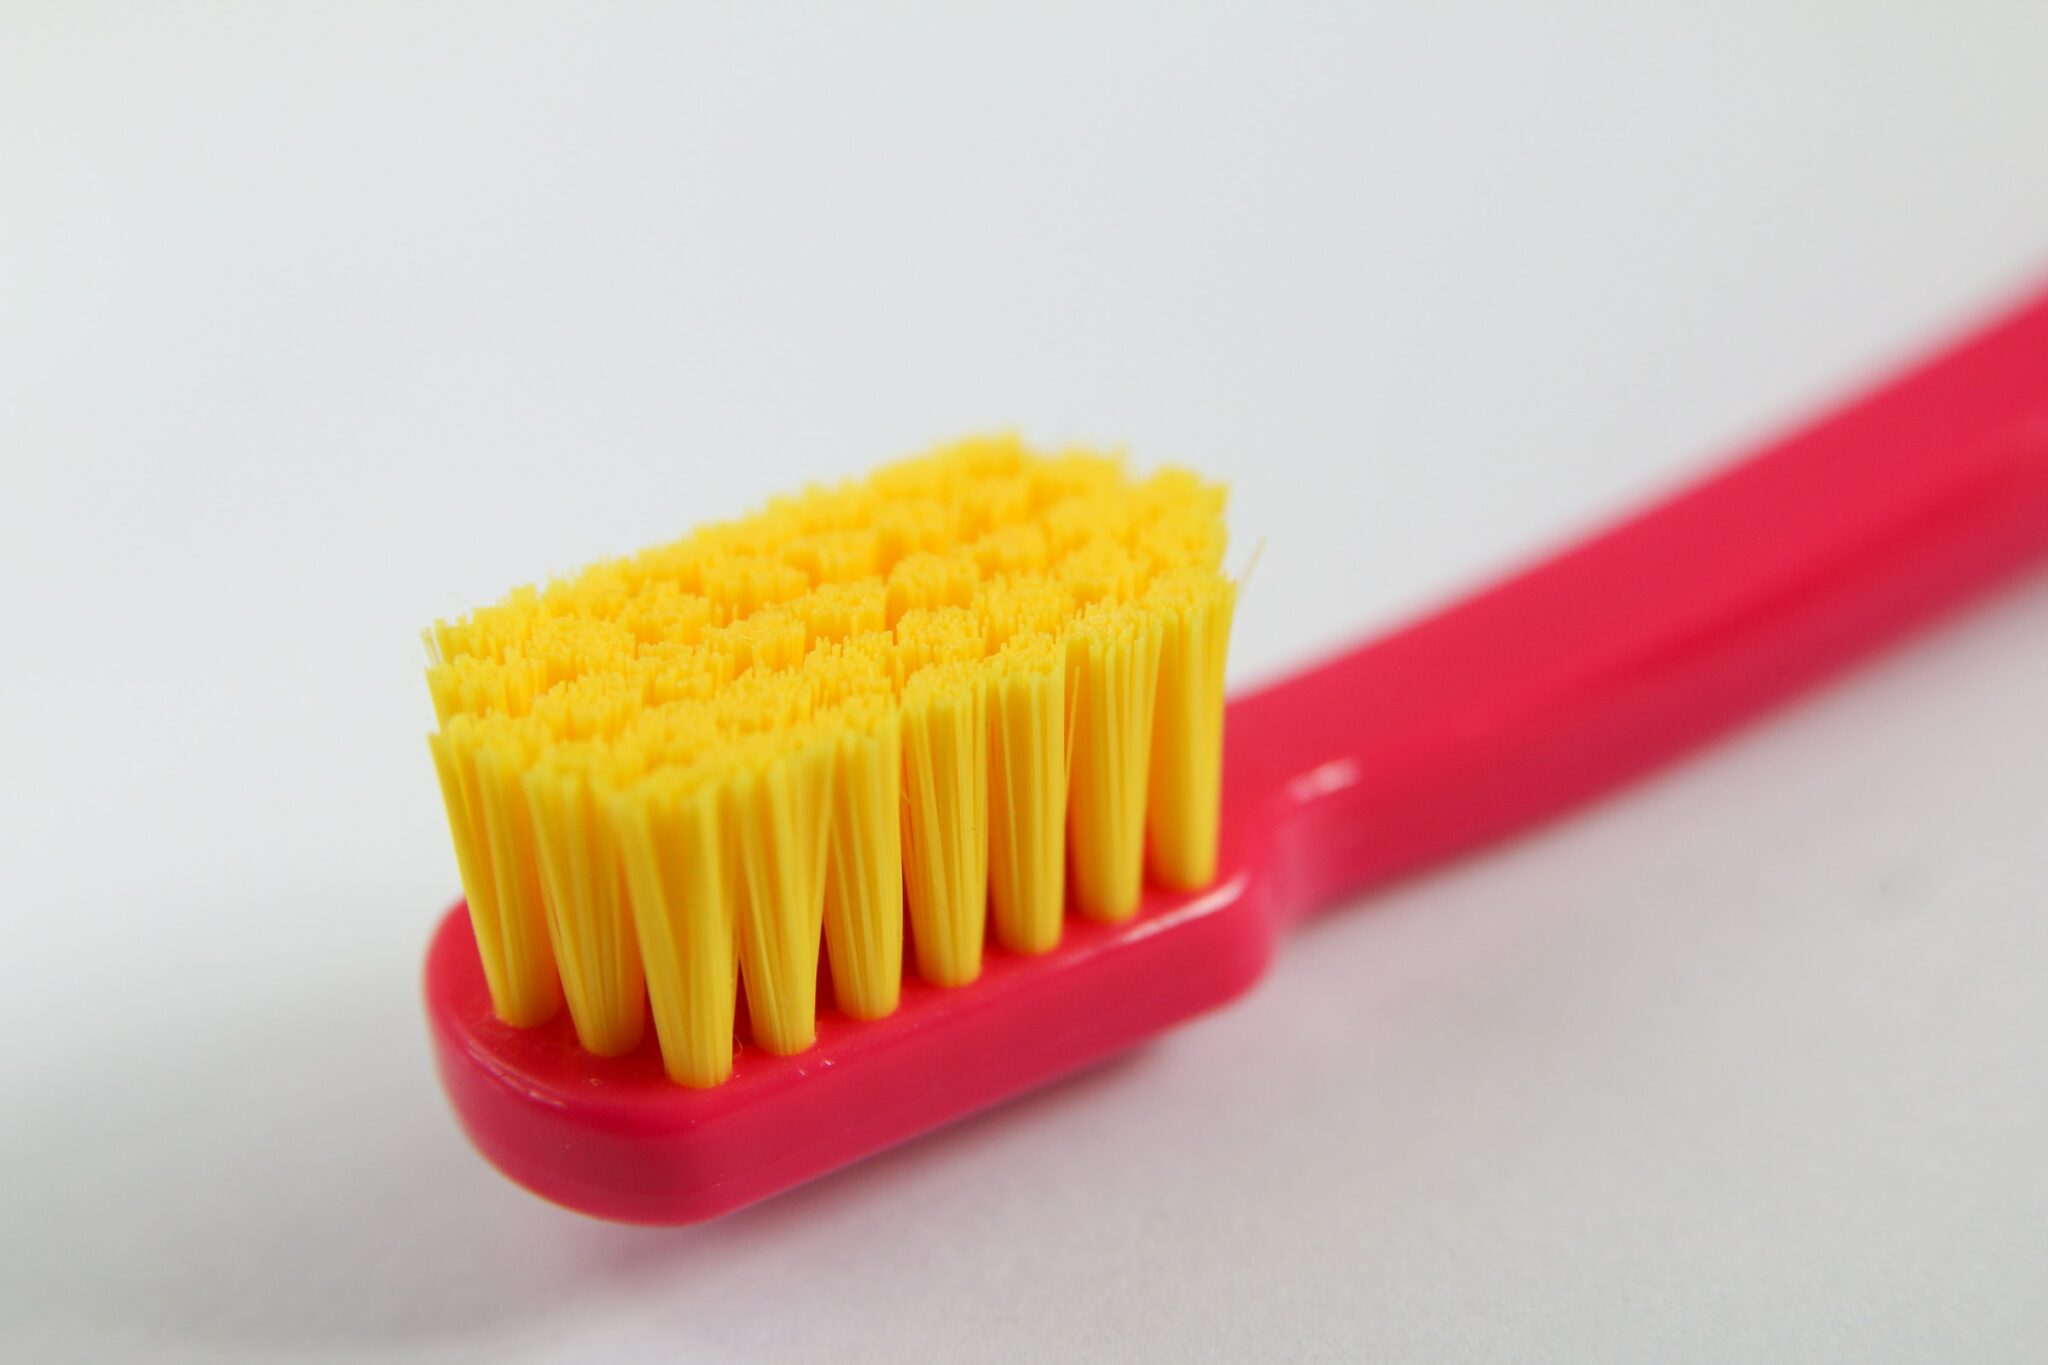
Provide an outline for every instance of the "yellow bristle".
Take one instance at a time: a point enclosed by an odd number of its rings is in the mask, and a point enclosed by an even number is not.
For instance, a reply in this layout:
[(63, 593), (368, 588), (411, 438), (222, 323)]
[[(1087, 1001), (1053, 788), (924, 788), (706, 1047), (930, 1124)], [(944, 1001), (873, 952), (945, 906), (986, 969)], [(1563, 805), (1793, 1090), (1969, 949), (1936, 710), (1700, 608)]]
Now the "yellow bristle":
[(876, 1020), (894, 1011), (900, 994), (904, 905), (901, 822), (903, 760), (899, 717), (876, 698), (834, 736), (834, 775), (826, 878), (825, 935), (834, 992), (839, 1008), (851, 1017)]
[(928, 499), (896, 498), (886, 496), (877, 488), (871, 510), (877, 540), (878, 572), (886, 576), (900, 560), (921, 551), (944, 549), (953, 539), (953, 517), (942, 504)]
[(828, 582), (792, 604), (813, 641), (834, 641), (885, 631), (889, 624), (885, 615), (886, 587), (879, 579), (851, 582)]
[(1121, 542), (1097, 539), (1075, 547), (1061, 562), (1056, 572), (1056, 580), (1082, 607), (1097, 602), (1127, 603), (1137, 599), (1145, 588), (1146, 565)]
[(474, 772), (474, 751), (446, 732), (430, 736), (430, 744), (453, 836), (460, 875), (486, 979), (497, 1015), (508, 1024), (528, 1028), (550, 1020), (561, 1005), (561, 994), (544, 915), (538, 899), (512, 894), (501, 897), (484, 814), (482, 784)]
[(1066, 499), (1048, 508), (1042, 519), (1055, 556), (1064, 560), (1092, 546), (1120, 545), (1132, 535), (1138, 523), (1139, 509), (1127, 487), (1120, 486), (1101, 491), (1086, 499)]
[(650, 706), (658, 707), (681, 702), (705, 702), (733, 680), (735, 665), (732, 651), (701, 643), (685, 645), (662, 644), (641, 646), (629, 681)]
[(538, 594), (534, 588), (527, 586), (514, 589), (497, 605), (479, 609), (459, 622), (439, 622), (426, 633), (430, 659), (435, 664), (460, 658), (503, 659), (530, 636), (538, 613)]
[(1015, 952), (1042, 953), (1059, 944), (1066, 846), (1068, 677), (1065, 648), (1050, 635), (1017, 636), (998, 654), (989, 697), (989, 884), (993, 923), (998, 942)]
[(719, 787), (680, 773), (649, 783), (629, 795), (613, 795), (608, 805), (620, 833), (620, 848), (646, 976), (647, 992), (666, 1071), (671, 1078), (690, 1087), (713, 1086), (731, 1075), (737, 986), (736, 889), (727, 856), (729, 820)]
[(645, 1015), (645, 989), (637, 931), (627, 898), (616, 824), (592, 790), (587, 772), (549, 765), (530, 770), (525, 777), (526, 806), (549, 911), (548, 921), (564, 994), (580, 1042), (588, 1051), (609, 1056), (631, 1051), (641, 1040)]
[(1140, 607), (1120, 603), (1099, 605), (1082, 614), (1069, 648), (1077, 675), (1069, 810), (1071, 855), (1078, 912), (1092, 918), (1118, 921), (1136, 913), (1140, 899), (1149, 761), (1162, 632), (1157, 617)]
[(794, 668), (802, 662), (806, 645), (806, 629), (801, 613), (780, 607), (765, 607), (744, 618), (707, 632), (704, 640), (711, 649), (730, 654), (734, 675), (756, 670), (785, 670)]
[(795, 600), (810, 588), (810, 580), (799, 568), (764, 556), (736, 556), (708, 563), (702, 570), (703, 592), (714, 602), (714, 620), (723, 625), (740, 620), (762, 607)]
[[(480, 798), (483, 828), (493, 861), (493, 881), (501, 910), (501, 923), (508, 932), (513, 924), (521, 926), (520, 934), (526, 937), (537, 918), (543, 925), (556, 965), (560, 967), (561, 952), (538, 873), (531, 820), (520, 784), (518, 764), (501, 750), (482, 745), (466, 755), (467, 778)], [(537, 944), (523, 949), (529, 957), (538, 957)]]
[(903, 704), (904, 805), (903, 852), (907, 899), (917, 971), (923, 979), (945, 986), (963, 985), (979, 975), (987, 914), (988, 860), (988, 783), (987, 674), (978, 664), (934, 664), (906, 686)]
[(1191, 572), (1155, 582), (1150, 598), (1162, 628), (1157, 698), (1147, 796), (1147, 834), (1153, 878), (1169, 888), (1194, 889), (1205, 885), (1215, 876), (1220, 808), (1225, 659), (1235, 603), (1236, 584), (1218, 577)]
[(521, 732), (542, 734), (551, 741), (570, 742), (587, 739), (609, 739), (621, 733), (644, 709), (646, 695), (645, 678), (636, 670), (616, 675), (580, 677), (556, 686), (529, 708), (530, 722), (520, 728)]
[(727, 780), (740, 892), (738, 922), (741, 969), (755, 1041), (771, 1053), (788, 1054), (802, 1051), (814, 1040), (819, 944), (823, 918), (832, 748), (812, 736), (787, 745), (771, 738), (748, 753), (737, 754)]
[(634, 597), (628, 600), (620, 610), (617, 623), (630, 633), (638, 645), (663, 644), (685, 645), (695, 643), (711, 625), (714, 609), (711, 600), (700, 595), (685, 592), (671, 581), (652, 580)]
[(970, 662), (984, 657), (987, 651), (986, 631), (979, 616), (962, 607), (917, 608), (905, 613), (893, 629), (896, 680), (900, 686), (922, 670), (943, 664)]
[[(808, 676), (796, 673), (761, 670), (744, 674), (713, 695), (705, 709), (715, 726), (722, 732), (735, 736), (781, 736), (814, 717), (816, 687)], [(759, 745), (741, 757), (760, 759)]]
[(601, 561), (588, 567), (571, 578), (552, 580), (542, 589), (540, 599), (543, 610), (553, 617), (608, 621), (614, 618), (633, 592), (631, 573), (619, 561)]
[(470, 657), (436, 665), (428, 669), (428, 682), (438, 721), (445, 725), (453, 716), (467, 714), (523, 715), (548, 688), (547, 665), (543, 659), (525, 657), (504, 661)]
[(918, 609), (965, 608), (971, 604), (979, 572), (974, 561), (964, 556), (949, 556), (920, 550), (898, 561), (890, 572), (887, 584), (886, 623), (895, 627), (907, 612)]
[(566, 1004), (580, 1041), (593, 1052), (631, 1051), (651, 1016), (666, 1073), (685, 1086), (718, 1085), (734, 1068), (734, 1014), (743, 989), (755, 1047), (790, 1054), (815, 1039), (820, 965), (842, 1014), (872, 1020), (896, 1010), (909, 955), (920, 977), (958, 987), (980, 974), (989, 924), (999, 951), (1042, 953), (1059, 944), (1069, 885), (1075, 912), (1113, 920), (1136, 912), (1146, 868), (1164, 885), (1199, 886), (1215, 869), (1223, 666), (1235, 589), (1222, 574), (1222, 489), (1178, 470), (1133, 480), (1121, 457), (1074, 450), (1043, 456), (1005, 435), (969, 441), (883, 469), (864, 481), (811, 489), (670, 543), (529, 589), (428, 632), (428, 684), (439, 728), (430, 741), (486, 981), (500, 1019), (538, 1026)]
[(508, 989), (523, 997), (522, 1013), (554, 1010), (544, 1002), (561, 999), (558, 972), (559, 953), (540, 880), (530, 819), (519, 778), (527, 737), (522, 728), (503, 718), (460, 717), (445, 731), (470, 815), (470, 832), (488, 858), (490, 890)]
[(978, 590), (972, 607), (984, 628), (986, 648), (993, 653), (1015, 636), (1033, 634), (1057, 635), (1067, 627), (1076, 607), (1073, 595), (1065, 584), (1036, 578), (1005, 578), (983, 583)]
[(966, 552), (984, 578), (1001, 575), (1032, 576), (1044, 573), (1050, 562), (1050, 547), (1044, 528), (1033, 522), (1023, 521), (992, 528), (967, 547)]
[(1031, 486), (1034, 516), (1050, 530), (1054, 517), (1066, 518), (1056, 509), (1071, 503), (1095, 503), (1104, 498), (1116, 496), (1128, 478), (1125, 462), (1120, 456), (1083, 450), (1066, 450), (1049, 457), (1033, 461), (1023, 474)]
[(789, 545), (783, 552), (784, 562), (804, 572), (809, 580), (820, 585), (855, 584), (870, 579), (879, 572), (881, 560), (881, 542), (877, 532), (867, 528), (836, 528), (812, 531)]

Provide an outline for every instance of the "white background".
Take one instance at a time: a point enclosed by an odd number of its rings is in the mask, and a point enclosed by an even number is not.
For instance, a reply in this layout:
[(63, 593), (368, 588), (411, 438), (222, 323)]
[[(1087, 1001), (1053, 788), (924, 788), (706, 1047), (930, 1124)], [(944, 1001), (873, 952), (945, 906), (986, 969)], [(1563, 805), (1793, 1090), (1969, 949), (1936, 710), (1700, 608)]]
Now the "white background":
[(1417, 5), (1399, 13), (839, 7), (734, 13), (511, 8), (45, 6), (0, 4), (0, 718), (0, 1354), (12, 1359), (991, 1360), (2032, 1360), (2048, 1333), (2048, 582), (2025, 587), (1706, 758), (1576, 820), (1310, 926), (1251, 999), (1112, 1067), (707, 1228), (627, 1231), (561, 1214), (507, 1185), (463, 1145), (431, 1080), (415, 993), (420, 948), (457, 884), (425, 748), (417, 629), (507, 587), (977, 427), (1114, 442), (1230, 477), (1239, 543), (1266, 542), (1236, 643), (1235, 676), (1267, 676), (1518, 560), (1798, 415), (2048, 272), (2048, 10), (2037, 4)]

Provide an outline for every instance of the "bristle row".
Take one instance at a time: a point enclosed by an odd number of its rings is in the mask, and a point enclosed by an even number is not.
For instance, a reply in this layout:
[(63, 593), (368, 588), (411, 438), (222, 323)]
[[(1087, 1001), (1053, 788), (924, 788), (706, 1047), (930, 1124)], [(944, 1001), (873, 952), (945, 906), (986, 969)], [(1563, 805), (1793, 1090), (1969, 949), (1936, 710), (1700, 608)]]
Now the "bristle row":
[(1113, 920), (1137, 911), (1149, 847), (1153, 879), (1181, 888), (1214, 876), (1221, 757), (1222, 677), (1235, 588), (1222, 574), (1221, 490), (1175, 470), (1132, 482), (1118, 460), (1088, 455), (1033, 456), (1012, 440), (990, 440), (901, 463), (861, 483), (778, 501), (759, 514), (508, 599), (430, 633), (430, 687), (442, 726), (431, 742), (487, 982), (500, 1018), (531, 1027), (566, 1002), (581, 1044), (604, 1055), (632, 1050), (651, 1016), (668, 1074), (686, 1086), (713, 1086), (730, 1074), (740, 1000), (754, 1043), (778, 1054), (802, 1051), (815, 1037), (821, 955), (836, 1008), (853, 1018), (882, 1018), (896, 1008), (907, 957), (924, 980), (964, 986), (981, 972), (987, 932), (1006, 950), (1035, 954), (1057, 946), (1070, 882), (1075, 913)]

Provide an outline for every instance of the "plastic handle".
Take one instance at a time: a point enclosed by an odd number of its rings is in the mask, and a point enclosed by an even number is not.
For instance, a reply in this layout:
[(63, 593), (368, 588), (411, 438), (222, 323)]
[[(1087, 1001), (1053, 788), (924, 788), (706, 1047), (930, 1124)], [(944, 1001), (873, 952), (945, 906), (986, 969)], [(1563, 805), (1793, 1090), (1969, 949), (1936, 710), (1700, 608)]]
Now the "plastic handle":
[(1227, 826), (1261, 832), (1269, 907), (1284, 921), (1560, 811), (1669, 759), (1809, 684), (2048, 553), (2048, 292), (1988, 329), (1859, 401), (1593, 539), (1394, 635), (1234, 701), (1228, 726)]

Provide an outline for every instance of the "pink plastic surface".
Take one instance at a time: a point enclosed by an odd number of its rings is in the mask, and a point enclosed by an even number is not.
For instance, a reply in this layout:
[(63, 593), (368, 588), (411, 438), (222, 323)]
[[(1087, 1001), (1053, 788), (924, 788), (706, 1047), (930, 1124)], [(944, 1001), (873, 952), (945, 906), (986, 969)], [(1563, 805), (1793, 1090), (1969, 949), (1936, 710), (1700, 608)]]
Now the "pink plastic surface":
[(1229, 704), (1222, 865), (1216, 887), (1197, 896), (1151, 894), (1137, 919), (1116, 927), (1069, 921), (1062, 947), (1038, 959), (992, 953), (981, 981), (952, 991), (909, 982), (897, 1014), (870, 1024), (827, 1015), (811, 1051), (783, 1059), (743, 1047), (730, 1083), (697, 1092), (667, 1082), (652, 1044), (620, 1060), (584, 1054), (565, 1020), (524, 1032), (493, 1018), (465, 911), (458, 904), (441, 923), (427, 956), (426, 1002), (442, 1078), (473, 1142), (509, 1176), (553, 1201), (601, 1217), (656, 1224), (701, 1220), (747, 1204), (1118, 1051), (1236, 995), (1257, 980), (1288, 923), (1341, 897), (1523, 828), (1646, 773), (2048, 555), (2048, 295), (1935, 360), (1610, 531), (1441, 613)]

